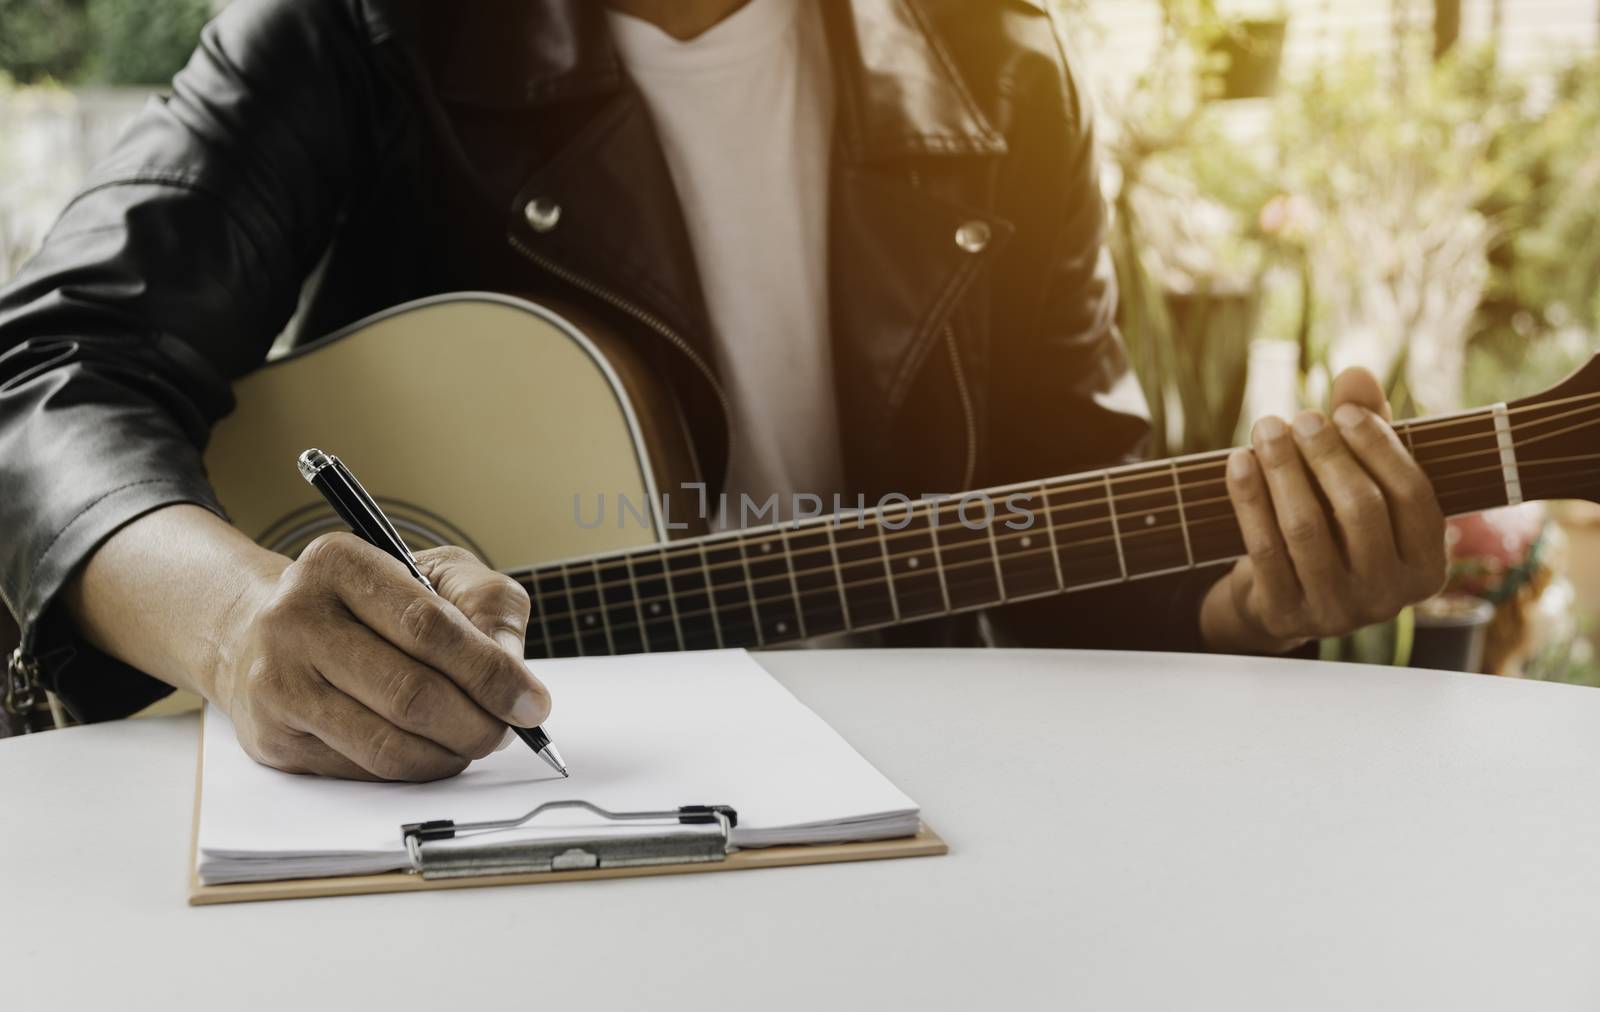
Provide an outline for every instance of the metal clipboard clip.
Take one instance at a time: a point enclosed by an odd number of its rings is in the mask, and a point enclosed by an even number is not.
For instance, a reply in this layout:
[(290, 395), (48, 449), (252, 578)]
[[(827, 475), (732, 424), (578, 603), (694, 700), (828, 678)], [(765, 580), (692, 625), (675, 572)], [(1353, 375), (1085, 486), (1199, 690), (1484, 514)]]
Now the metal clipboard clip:
[[(692, 805), (664, 811), (612, 812), (581, 800), (547, 801), (518, 818), (458, 824), (450, 820), (403, 824), (401, 830), (413, 873), (434, 879), (722, 861), (729, 851), (731, 830), (737, 823), (737, 812), (727, 805)], [(655, 823), (635, 831), (585, 835), (585, 827), (569, 827), (558, 836), (535, 839), (483, 840), (487, 836), (524, 827), (541, 814), (560, 809), (583, 809), (613, 823)]]

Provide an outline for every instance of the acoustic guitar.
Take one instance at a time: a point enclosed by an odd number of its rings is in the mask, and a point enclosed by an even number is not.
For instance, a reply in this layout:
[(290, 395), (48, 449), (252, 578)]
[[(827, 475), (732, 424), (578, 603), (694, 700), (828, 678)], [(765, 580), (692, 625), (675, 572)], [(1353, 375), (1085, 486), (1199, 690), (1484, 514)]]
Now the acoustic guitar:
[[(526, 300), (464, 292), (401, 305), (273, 362), (236, 384), (237, 410), (217, 426), (205, 457), (211, 478), (233, 521), (261, 544), (292, 556), (321, 533), (343, 529), (337, 517), (295, 473), (295, 458), (314, 445), (346, 458), (415, 548), (457, 543), (520, 581), (532, 599), (528, 657), (773, 646), (827, 633), (869, 629), (1228, 562), (1244, 553), (1224, 483), (1226, 452), (1207, 453), (981, 490), (951, 498), (888, 502), (838, 514), (715, 534), (698, 533), (674, 519), (699, 507), (683, 424), (645, 361), (603, 328)], [(1458, 514), (1540, 498), (1596, 498), (1600, 373), (1599, 357), (1556, 389), (1522, 401), (1398, 423), (1397, 431), (1430, 478), (1446, 513)]]

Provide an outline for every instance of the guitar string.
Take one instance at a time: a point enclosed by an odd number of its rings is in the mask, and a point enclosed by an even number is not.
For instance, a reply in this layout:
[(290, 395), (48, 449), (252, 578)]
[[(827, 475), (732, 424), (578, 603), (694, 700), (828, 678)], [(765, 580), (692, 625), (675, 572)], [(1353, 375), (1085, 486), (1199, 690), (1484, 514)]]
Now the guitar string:
[[(743, 601), (728, 603), (716, 602), (712, 593), (698, 590), (692, 596), (705, 595), (707, 607), (678, 611), (679, 620), (711, 616), (718, 618), (718, 631), (726, 628), (755, 638), (766, 638), (760, 618), (761, 609), (779, 603), (793, 608), (796, 616), (805, 615), (815, 625), (817, 612), (804, 604), (806, 598), (819, 595), (828, 598), (827, 610), (832, 611), (841, 586), (847, 590), (887, 588), (888, 593), (873, 603), (886, 607), (891, 593), (899, 600), (900, 595), (887, 578), (880, 577), (811, 590), (798, 595), (785, 594), (757, 599), (748, 604)], [(951, 570), (968, 569), (979, 573), (980, 580), (961, 580), (965, 573), (953, 573), (956, 583), (946, 583), (947, 593), (951, 586), (968, 589), (979, 586), (1000, 591), (1004, 588), (999, 582), (987, 576), (992, 562), (988, 559), (977, 559), (950, 565)], [(1086, 589), (1093, 586), (1115, 584), (1154, 575), (1161, 571), (1131, 573), (1126, 577), (1111, 575), (1104, 579), (1063, 587), (1059, 585), (1018, 595), (1017, 599), (1028, 599)], [(540, 639), (551, 653), (568, 640), (575, 641), (581, 647), (584, 637), (602, 635), (591, 625), (587, 629), (574, 624), (571, 631), (563, 632), (541, 626)], [(638, 632), (640, 646), (648, 651), (653, 643), (649, 620), (642, 624), (629, 619), (610, 623), (612, 631)], [(848, 594), (838, 609), (844, 624), (839, 631), (863, 630), (897, 623), (891, 621), (857, 623), (850, 621)], [(1001, 604), (1006, 598), (987, 598), (967, 604), (917, 613), (916, 618)], [(1224, 563), (1243, 555), (1242, 547), (1229, 543), (1221, 556), (1198, 559), (1194, 567)], [(803, 638), (796, 629), (786, 633), (776, 633), (774, 626), (773, 642), (786, 642)], [(671, 638), (683, 649), (684, 640), (681, 624), (674, 623)], [(1035, 575), (1053, 575), (1053, 565), (1048, 563), (1034, 570)], [(1010, 557), (1014, 559), (1024, 556), (1035, 557), (1050, 550), (1045, 548)], [(748, 615), (748, 620), (742, 622), (728, 612), (734, 608)], [(608, 605), (605, 610), (611, 614), (629, 605)], [(1200, 523), (1226, 519), (1214, 516)], [(600, 614), (597, 607), (585, 611)], [(1013, 572), (1011, 579), (1024, 575)]]
[[(741, 591), (737, 585), (731, 584), (709, 590), (694, 590), (686, 596), (706, 598), (706, 607), (677, 610), (679, 620), (716, 615), (719, 631), (731, 628), (764, 639), (760, 614), (763, 607), (779, 604), (794, 608), (796, 615), (809, 614), (815, 621), (815, 612), (808, 612), (803, 601), (807, 596), (820, 595), (829, 598), (829, 611), (842, 588), (846, 599), (840, 606), (841, 617), (845, 619), (845, 630), (872, 628), (894, 622), (873, 622), (858, 624), (850, 621), (849, 591), (870, 589), (887, 591), (874, 604), (887, 607), (892, 594), (898, 602), (900, 594), (889, 577), (875, 577), (834, 584), (798, 595), (781, 594), (725, 603), (716, 601), (716, 590)], [(544, 624), (540, 629), (540, 638), (551, 652), (569, 640), (581, 644), (586, 636), (602, 636), (595, 624), (603, 615), (608, 619), (620, 609), (633, 610), (632, 602), (583, 607), (576, 614), (588, 619), (587, 629), (565, 614), (556, 617), (573, 623), (570, 631), (557, 631)], [(958, 588), (991, 587), (996, 591), (1004, 591), (1003, 583), (988, 576), (994, 561), (990, 557), (946, 564), (944, 577), (946, 592), (953, 586)], [(1064, 593), (1096, 586), (1114, 584), (1155, 574), (1139, 571), (1122, 576), (1119, 569), (1103, 579), (1049, 588), (1049, 593)], [(637, 631), (642, 646), (648, 647), (651, 641), (650, 624), (621, 619), (610, 623), (611, 630)], [(1053, 575), (1053, 562), (1037, 558), (1052, 550), (1046, 546), (1007, 556), (1007, 562), (1026, 559), (1046, 562), (1036, 572)], [(1217, 558), (1203, 557), (1195, 561), (1194, 567), (1223, 563), (1241, 555), (1242, 549), (1228, 543), (1223, 554)], [(1005, 598), (987, 598), (951, 610), (1002, 604)], [(797, 628), (793, 634), (777, 633), (775, 643), (801, 638)], [(1213, 516), (1196, 521), (1196, 526), (1227, 520), (1232, 516)], [(674, 627), (673, 638), (683, 643), (680, 623)], [(945, 613), (944, 608), (915, 616), (924, 617)], [(979, 574), (980, 580), (961, 580), (970, 573)], [(746, 615), (748, 619), (740, 622), (730, 609)], [(755, 580), (761, 582), (782, 578), (775, 575)], [(912, 574), (903, 573), (893, 579), (902, 581)], [(877, 564), (867, 561), (860, 564), (876, 568)], [(865, 602), (855, 602), (858, 609)], [(1190, 567), (1177, 566), (1174, 571)], [(1023, 596), (1045, 596), (1038, 593)]]
[[(927, 530), (949, 529), (934, 521), (937, 516), (942, 522), (947, 510), (955, 509), (959, 523), (960, 504), (947, 501), (938, 504), (920, 503), (897, 505), (881, 510), (876, 525), (882, 527), (882, 518), (895, 519), (905, 517), (909, 523), (923, 518), (928, 526), (884, 531), (881, 540), (901, 540), (918, 536)], [(1137, 492), (1124, 493), (1116, 498), (1121, 501), (1157, 495), (1174, 497), (1173, 505), (1123, 510), (1130, 516), (1153, 516), (1157, 514), (1202, 506), (1220, 500), (1210, 499), (1189, 501), (1181, 495), (1185, 489), (1192, 491), (1224, 482), (1225, 478), (1217, 477), (1206, 480), (1187, 482), (1171, 488), (1157, 487)], [(776, 543), (784, 544), (783, 553), (788, 556), (792, 551), (785, 542), (796, 536), (804, 536), (827, 525), (830, 521), (822, 520), (782, 528), (776, 535), (748, 539), (728, 538), (728, 545), (715, 547), (713, 551), (736, 551), (743, 549), (761, 548)], [(1110, 520), (1109, 514), (1071, 523), (1059, 523), (1054, 520), (1055, 514), (1069, 510), (1096, 507), (1111, 500), (1103, 496), (1098, 498), (1058, 504), (1049, 504), (1045, 508), (1033, 511), (1035, 515), (1042, 514), (1050, 519), (1045, 528), (1050, 532), (1064, 531), (1075, 527), (1105, 524)], [(744, 566), (747, 560), (743, 556), (728, 561), (712, 563), (708, 560), (692, 569), (675, 571), (711, 574), (720, 570)], [(1501, 465), (1497, 463), (1485, 467), (1436, 476), (1431, 479), (1436, 484), (1479, 473), (1494, 473), (1501, 470)], [(604, 591), (631, 585), (638, 577), (627, 577), (585, 586), (584, 590)], [(701, 552), (683, 550), (672, 552), (663, 550), (658, 552), (664, 572), (670, 570), (669, 560), (691, 557)], [(1158, 530), (1170, 530), (1174, 528), (1133, 527), (1128, 533), (1129, 537), (1142, 533), (1154, 533)], [(1542, 434), (1532, 439), (1549, 438), (1584, 426), (1576, 425), (1551, 433)], [(1436, 465), (1445, 461), (1460, 459), (1461, 455), (1452, 455), (1445, 458), (1424, 461), (1419, 458), (1419, 463)], [(632, 556), (625, 553), (607, 566), (627, 565)], [(775, 556), (760, 554), (749, 556), (752, 561)], [(871, 526), (863, 522), (856, 525), (858, 530), (866, 530)], [(864, 522), (867, 518), (867, 513), (852, 514)], [(1036, 492), (1028, 492), (1027, 497), (1030, 501), (1040, 495)], [(878, 539), (877, 531), (862, 541)], [(537, 571), (528, 578), (536, 580), (542, 578)], [(1417, 448), (1418, 452), (1429, 447), (1427, 443)], [(1004, 540), (1013, 535), (998, 535)], [(1048, 503), (1049, 497), (1047, 492), (1044, 497)], [(899, 557), (890, 555), (891, 560)], [(654, 562), (654, 558), (645, 561)]]
[[(952, 496), (934, 502), (918, 501), (860, 510), (846, 510), (828, 517), (776, 525), (772, 533), (741, 537), (736, 534), (696, 537), (664, 547), (660, 554), (664, 561), (691, 558), (706, 551), (748, 550), (781, 543), (788, 537), (806, 533), (808, 526), (824, 526), (840, 518), (855, 520), (854, 524), (835, 524), (835, 529), (853, 526), (859, 530), (883, 526), (882, 520), (907, 514), (945, 517), (947, 511), (954, 511), (958, 522), (963, 508), (960, 498)], [(1160, 481), (1156, 487), (1081, 500), (1038, 511), (1050, 513), (1065, 508), (1086, 508), (1110, 503), (1117, 504), (1148, 496), (1178, 494), (1225, 481), (1221, 477), (1174, 483), (1166, 481), (1174, 472), (1193, 471), (1208, 468), (1215, 471), (1233, 450), (1216, 451), (1205, 459), (1175, 468), (1153, 462), (1148, 473), (1109, 476), (1112, 484), (1133, 481)], [(1050, 485), (1048, 478), (1025, 491), (1017, 489), (1007, 495), (1006, 501), (1019, 497), (1030, 502), (1036, 498), (1086, 489), (1104, 487), (1107, 479), (1103, 476), (1067, 485)], [(1424, 460), (1421, 453), (1443, 442), (1455, 442), (1462, 438), (1491, 439), (1495, 433), (1486, 432), (1416, 445), (1410, 449), (1420, 465), (1438, 464), (1476, 453)], [(1522, 445), (1586, 427), (1581, 424), (1523, 440)], [(1513, 431), (1565, 417), (1579, 412), (1569, 412), (1562, 415), (1528, 421), (1512, 427)], [(883, 538), (887, 540), (916, 535), (916, 531), (886, 529)], [(723, 567), (743, 565), (742, 558), (713, 564), (708, 562), (703, 567), (708, 571)], [(1488, 416), (1477, 415), (1439, 423), (1445, 425), (1485, 421)], [(626, 585), (627, 579), (597, 586), (606, 589)], [(557, 562), (539, 568), (552, 570), (571, 563)], [(1137, 508), (1128, 508), (1129, 513), (1150, 512)], [(1498, 452), (1498, 447), (1480, 452)], [(1600, 411), (1598, 405), (1591, 409), (1578, 409)], [(1448, 476), (1442, 476), (1436, 480), (1446, 480)], [(1583, 399), (1575, 397), (1563, 401)]]
[[(580, 609), (576, 612), (560, 612), (549, 615), (548, 620), (570, 620), (579, 615), (630, 606), (631, 602), (612, 604), (598, 604)], [(1563, 463), (1596, 459), (1599, 455), (1578, 455), (1528, 462), (1528, 467), (1540, 467)], [(1452, 491), (1452, 495), (1459, 496), (1482, 491), (1498, 490), (1502, 487), (1497, 483), (1488, 483)], [(987, 555), (982, 558), (954, 564), (944, 567), (949, 570), (971, 565), (991, 565), (993, 560)], [(797, 578), (803, 576), (824, 573), (832, 574), (836, 568), (832, 566), (823, 566), (807, 570), (796, 571), (793, 575)], [(1012, 553), (1004, 557), (1006, 561), (1033, 556), (1053, 549), (1045, 548)], [(1189, 526), (1196, 527), (1202, 524), (1232, 519), (1231, 512), (1202, 518)], [(753, 582), (764, 583), (776, 580), (787, 580), (788, 572), (755, 578)], [(687, 592), (693, 595), (714, 593), (718, 589), (731, 589), (737, 591), (737, 585), (729, 583), (705, 591), (697, 590)], [(1112, 539), (1103, 537), (1076, 543), (1073, 547), (1079, 549), (1098, 543), (1107, 543)], [(883, 584), (888, 582), (888, 577), (845, 584), (846, 588), (865, 584)], [(848, 565), (869, 565), (875, 567), (882, 564), (882, 557), (848, 563)], [(661, 580), (665, 586), (670, 588), (669, 576), (664, 574), (647, 576), (644, 580)], [(1486, 468), (1457, 474), (1452, 476), (1458, 478), (1471, 473), (1491, 472), (1495, 469)], [(648, 604), (664, 598), (640, 598), (638, 604)], [(1026, 536), (1026, 531), (1004, 536), (1007, 540)], [(781, 594), (766, 601), (791, 599), (793, 595)], [(582, 587), (579, 592), (588, 593), (596, 591), (596, 586)], [(903, 558), (909, 555), (920, 555), (920, 552), (900, 554), (889, 558)], [(1169, 525), (1162, 529), (1168, 532), (1177, 529), (1177, 525)], [(670, 590), (669, 596), (680, 595), (680, 591)], [(1588, 476), (1586, 472), (1571, 472), (1568, 476), (1575, 474)], [(913, 574), (902, 573), (899, 578), (906, 578)], [(1226, 501), (1220, 497), (1209, 502)], [(1133, 533), (1156, 533), (1152, 530)], [(1201, 532), (1200, 537), (1210, 536), (1205, 532)], [(820, 551), (820, 549), (812, 549), (808, 551)], [(961, 547), (952, 545), (952, 549)], [(846, 568), (840, 565), (839, 570)]]
[[(808, 570), (792, 571), (793, 556), (790, 556), (790, 569), (783, 573), (754, 578), (748, 581), (753, 607), (759, 608), (761, 602), (798, 602), (799, 594), (785, 593), (759, 599), (755, 596), (753, 584), (782, 580), (787, 581), (804, 576), (841, 571), (849, 565), (879, 566), (886, 557), (890, 561), (923, 555), (923, 550), (913, 552), (872, 558), (845, 564), (838, 567), (824, 566)], [(628, 601), (612, 604), (600, 601), (596, 605), (550, 614), (546, 618), (545, 629), (550, 621), (572, 621), (576, 627), (578, 616), (596, 616), (619, 609), (651, 604), (679, 596), (681, 592), (671, 589), (669, 574), (664, 571), (661, 575), (648, 576), (644, 580), (661, 580), (667, 589), (667, 595), (632, 598)], [(926, 573), (901, 572), (894, 575), (834, 584), (827, 588), (820, 588), (810, 593), (834, 593), (836, 588), (859, 589), (868, 586), (891, 586), (891, 579), (908, 579), (920, 576), (948, 575), (950, 571), (972, 566), (993, 566), (994, 558), (987, 553), (984, 557), (945, 565), (939, 569)], [(1533, 468), (1582, 461), (1600, 460), (1600, 453), (1529, 461), (1525, 466)], [(1002, 564), (1059, 550), (1049, 546), (1011, 553), (1000, 560)], [(688, 592), (693, 597), (704, 593), (709, 599), (720, 589), (738, 591), (737, 584), (731, 583)], [(1191, 530), (1200, 525), (1233, 519), (1231, 512), (1201, 518), (1188, 525)], [(716, 604), (711, 608), (695, 611), (679, 611), (679, 617), (695, 617), (735, 606)], [(1167, 525), (1160, 528), (1132, 531), (1129, 536), (1162, 532), (1169, 533), (1179, 529), (1180, 525)], [(1452, 492), (1456, 495), (1501, 488), (1495, 482)], [(1103, 537), (1074, 543), (1071, 548), (1082, 549), (1091, 545), (1111, 542), (1112, 538)], [(1483, 468), (1454, 474), (1450, 478), (1461, 478), (1472, 474), (1492, 472), (1498, 468)], [(1011, 540), (1029, 536), (1032, 532), (1016, 532), (1007, 535), (997, 536), (996, 540)], [(1193, 504), (1198, 505), (1226, 501), (1225, 496)], [(599, 592), (595, 586), (580, 588), (579, 593)], [(623, 628), (643, 628), (637, 623), (618, 623)], [(1206, 559), (1193, 565), (1211, 564), (1222, 560)], [(564, 636), (576, 637), (582, 633), (577, 631), (571, 634), (559, 634), (557, 638)], [(1587, 472), (1571, 472), (1568, 476), (1574, 474), (1587, 476)], [(1188, 568), (1187, 564), (1171, 567), (1177, 569)], [(1211, 536), (1203, 531), (1201, 537)], [(1095, 523), (1107, 523), (1103, 519)], [(950, 546), (954, 549), (962, 546)]]
[[(1071, 547), (1080, 550), (1096, 544), (1110, 544), (1120, 538), (1129, 539), (1142, 535), (1181, 531), (1185, 525), (1180, 523), (1131, 528), (1125, 535), (1109, 535), (1073, 542)], [(671, 570), (664, 566), (660, 578), (653, 574), (646, 575), (643, 579), (669, 578), (668, 574), (698, 576), (709, 580), (715, 572), (744, 566), (747, 561), (761, 562), (761, 556), (747, 560), (741, 557), (727, 562), (708, 563), (691, 569)], [(1042, 527), (1047, 533), (1067, 531), (1075, 528), (1106, 525), (1110, 523), (1109, 514), (1078, 521), (1056, 522), (1053, 518)], [(578, 591), (598, 593), (635, 585), (640, 578), (635, 576), (583, 585)], [(1499, 473), (1502, 467), (1498, 464), (1458, 471), (1437, 477), (1433, 480), (1439, 484), (1475, 475)], [(886, 554), (877, 551), (861, 562), (851, 561), (848, 565), (879, 565), (885, 559), (891, 562), (922, 554), (924, 550)], [(931, 526), (898, 531), (884, 536), (884, 540), (927, 535), (931, 540), (939, 528)], [(1227, 496), (1195, 500), (1183, 500), (1182, 507), (1189, 510), (1228, 501)], [(1020, 530), (1008, 528), (1011, 533), (997, 534), (996, 541), (1012, 541), (1031, 536), (1036, 527)], [(1179, 511), (1179, 504), (1175, 503), (1137, 512), (1147, 516)], [(1065, 504), (1036, 512), (1049, 516), (1063, 510), (1082, 508), (1085, 504)], [(832, 571), (832, 565), (794, 572), (797, 578)], [(794, 551), (786, 546), (781, 555), (765, 556), (771, 562), (786, 557), (792, 569)], [(569, 595), (561, 591), (552, 591), (547, 595), (540, 591), (541, 602)], [(1567, 458), (1556, 458), (1549, 461), (1530, 461), (1523, 466), (1534, 468), (1546, 463), (1559, 463)], [(607, 563), (606, 567), (627, 566), (628, 559), (619, 558), (614, 562)], [(878, 539), (874, 535), (860, 539), (862, 545)], [(756, 582), (784, 578), (779, 576), (760, 577)], [(947, 550), (959, 550), (964, 545), (952, 543)], [(931, 519), (930, 511), (922, 510), (917, 514)], [(552, 618), (566, 618), (569, 613), (555, 613)], [(1495, 484), (1477, 487), (1492, 490)], [(1204, 484), (1217, 484), (1221, 478)], [(821, 551), (820, 546), (808, 551)], [(598, 569), (599, 559), (592, 564)], [(845, 543), (844, 547), (851, 547), (853, 543)], [(649, 598), (640, 603), (651, 603)], [(1197, 521), (1187, 525), (1192, 528)], [(1231, 511), (1223, 516), (1231, 517)]]

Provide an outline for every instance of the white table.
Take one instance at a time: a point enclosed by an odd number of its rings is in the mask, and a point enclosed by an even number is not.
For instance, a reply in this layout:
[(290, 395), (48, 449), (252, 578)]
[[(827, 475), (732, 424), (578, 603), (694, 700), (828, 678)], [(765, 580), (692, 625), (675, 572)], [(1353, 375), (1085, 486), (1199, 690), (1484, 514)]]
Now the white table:
[(759, 658), (915, 799), (952, 849), (947, 857), (708, 875), (198, 908), (184, 905), (197, 725), (192, 717), (122, 722), (0, 742), (0, 874), (0, 958), (8, 1008), (185, 1008), (221, 998), (228, 1009), (793, 1009), (1398, 1009), (1600, 1009), (1600, 691), (1464, 675), (1288, 661), (1125, 654), (942, 652), (796, 652)]

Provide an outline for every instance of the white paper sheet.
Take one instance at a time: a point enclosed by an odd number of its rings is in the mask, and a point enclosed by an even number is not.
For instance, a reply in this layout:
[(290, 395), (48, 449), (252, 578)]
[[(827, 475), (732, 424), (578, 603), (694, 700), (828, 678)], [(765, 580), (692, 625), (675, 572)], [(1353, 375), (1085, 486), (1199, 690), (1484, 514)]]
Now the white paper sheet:
[[(451, 779), (427, 784), (374, 784), (286, 774), (258, 765), (239, 748), (230, 721), (216, 707), (207, 707), (199, 837), (202, 872), (222, 859), (259, 858), (289, 864), (294, 875), (393, 868), (403, 823), (447, 818), (459, 822), (507, 818), (550, 800), (581, 799), (615, 811), (664, 809), (690, 804), (732, 804), (740, 815), (734, 841), (743, 846), (865, 838), (885, 833), (852, 831), (851, 823), (909, 817), (914, 832), (916, 805), (741, 650), (530, 662), (553, 695), (554, 711), (544, 726), (561, 751), (573, 776), (560, 779), (519, 741)], [(203, 873), (209, 882), (238, 876)], [(290, 855), (315, 856), (316, 860), (295, 862)], [(261, 866), (265, 877), (287, 877)], [(592, 815), (559, 820), (592, 822)]]

